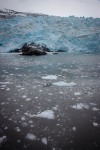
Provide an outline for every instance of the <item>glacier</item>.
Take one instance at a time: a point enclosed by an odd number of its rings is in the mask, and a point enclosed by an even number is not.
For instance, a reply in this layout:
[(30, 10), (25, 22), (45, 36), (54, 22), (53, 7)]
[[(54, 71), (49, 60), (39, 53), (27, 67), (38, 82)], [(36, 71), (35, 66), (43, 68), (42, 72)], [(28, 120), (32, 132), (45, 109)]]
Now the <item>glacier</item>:
[(8, 52), (16, 48), (20, 48), (23, 44), (27, 43), (31, 43), (34, 42), (38, 44), (45, 45), (51, 50), (64, 50), (68, 53), (93, 53), (100, 52), (100, 18), (95, 18), (89, 17), (91, 18), (80, 17), (80, 18), (72, 16), (68, 17), (51, 16), (45, 15), (38, 16), (34, 16), (28, 15), (30, 16), (17, 16), (5, 19), (1, 18), (0, 19), (0, 52)]

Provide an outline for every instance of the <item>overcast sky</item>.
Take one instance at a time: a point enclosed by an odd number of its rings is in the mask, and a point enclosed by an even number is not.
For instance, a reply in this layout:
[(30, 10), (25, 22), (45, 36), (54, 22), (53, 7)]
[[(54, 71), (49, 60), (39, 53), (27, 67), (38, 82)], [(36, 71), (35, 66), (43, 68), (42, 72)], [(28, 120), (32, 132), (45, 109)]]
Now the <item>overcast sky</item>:
[(62, 16), (68, 16), (73, 15), (77, 16), (94, 17), (99, 17), (100, 19), (100, 0), (0, 0), (0, 8), (6, 8), (15, 10), (20, 11), (32, 12), (37, 13), (42, 13), (51, 15)]

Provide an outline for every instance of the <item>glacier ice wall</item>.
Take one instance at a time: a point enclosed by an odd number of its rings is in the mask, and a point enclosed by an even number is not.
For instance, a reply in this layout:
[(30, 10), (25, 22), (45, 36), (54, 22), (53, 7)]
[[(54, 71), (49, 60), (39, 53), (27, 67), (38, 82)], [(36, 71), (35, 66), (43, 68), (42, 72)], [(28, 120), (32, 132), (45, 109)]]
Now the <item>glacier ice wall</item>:
[(40, 44), (45, 45), (52, 50), (65, 50), (70, 53), (77, 53), (81, 52), (82, 53), (92, 53), (99, 52), (100, 50), (100, 18), (88, 18), (80, 17), (80, 18), (72, 16), (70, 17), (65, 17), (45, 16), (39, 16), (35, 17), (31, 16), (16, 16), (16, 17), (8, 19), (0, 19), (0, 52), (6, 52), (13, 49), (21, 47), (24, 43), (28, 43), (35, 42)]

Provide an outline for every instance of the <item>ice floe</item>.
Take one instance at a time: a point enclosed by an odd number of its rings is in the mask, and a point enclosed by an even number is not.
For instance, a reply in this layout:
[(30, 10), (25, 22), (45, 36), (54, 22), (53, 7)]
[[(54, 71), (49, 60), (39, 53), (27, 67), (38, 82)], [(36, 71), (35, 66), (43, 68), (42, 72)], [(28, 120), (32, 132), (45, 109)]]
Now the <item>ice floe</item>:
[(42, 143), (46, 145), (47, 145), (47, 138), (42, 138)]
[(93, 121), (93, 126), (97, 127), (98, 125), (98, 123), (94, 122)]
[(95, 107), (93, 107), (92, 110), (95, 111), (99, 111), (100, 109), (99, 109)]
[(18, 132), (20, 132), (21, 131), (19, 127), (17, 127), (14, 129)]
[(57, 76), (55, 75), (49, 75), (41, 77), (43, 79), (47, 79), (48, 81), (48, 79), (52, 80), (56, 80), (57, 78)]
[(74, 92), (74, 95), (77, 96), (81, 95), (81, 93), (79, 92)]
[(42, 112), (37, 114), (38, 115), (34, 114), (35, 115), (28, 114), (28, 116), (33, 117), (37, 117), (49, 119), (54, 119), (55, 118), (54, 113), (52, 110), (46, 110)]
[(72, 130), (75, 131), (76, 131), (76, 127), (73, 127)]
[(72, 107), (72, 108), (80, 110), (84, 108), (87, 109), (89, 109), (89, 106), (85, 104), (81, 103), (79, 103), (70, 107)]
[(24, 121), (25, 119), (25, 117), (22, 117), (21, 120)]
[(22, 96), (23, 100), (24, 99), (28, 97), (25, 95)]
[(27, 139), (32, 140), (36, 140), (37, 138), (34, 134), (30, 133), (27, 133), (26, 138)]
[(0, 144), (2, 144), (2, 143), (6, 138), (6, 136), (2, 136), (1, 138), (0, 136)]
[(26, 98), (26, 101), (31, 101), (31, 98)]
[(73, 82), (68, 83), (63, 81), (61, 81), (52, 83), (53, 85), (60, 86), (66, 86), (70, 87), (71, 86), (75, 86), (77, 84)]
[(7, 82), (0, 82), (0, 84), (13, 84), (9, 82), (9, 81)]

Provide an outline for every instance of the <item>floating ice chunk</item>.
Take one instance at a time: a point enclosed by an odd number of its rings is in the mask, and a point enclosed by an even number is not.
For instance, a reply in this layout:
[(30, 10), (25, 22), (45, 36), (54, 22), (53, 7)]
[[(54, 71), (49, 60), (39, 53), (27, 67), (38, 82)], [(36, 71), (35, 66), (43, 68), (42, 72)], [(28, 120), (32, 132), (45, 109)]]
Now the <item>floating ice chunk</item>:
[(27, 98), (26, 101), (30, 101), (31, 99), (32, 98)]
[(76, 131), (76, 127), (73, 127), (72, 130), (75, 131)]
[(60, 82), (54, 82), (53, 85), (60, 86), (70, 86), (68, 87), (72, 86), (75, 86), (77, 84), (73, 82), (68, 83), (63, 81), (58, 81)]
[(23, 123), (22, 124), (23, 127), (27, 127), (27, 123), (25, 122)]
[(74, 95), (77, 96), (81, 95), (81, 93), (79, 92), (74, 92)]
[(42, 79), (46, 79), (49, 80), (47, 79), (56, 80), (57, 78), (57, 76), (55, 75), (49, 75), (41, 77)]
[(24, 95), (22, 97), (23, 99), (27, 97), (28, 96)]
[(42, 138), (42, 143), (46, 145), (47, 145), (47, 138)]
[(21, 131), (19, 127), (17, 127), (14, 129), (18, 132), (20, 132)]
[(89, 104), (93, 106), (97, 105), (98, 104), (92, 103)]
[(1, 138), (0, 136), (0, 145), (6, 138), (6, 136), (2, 136)]
[(16, 109), (17, 112), (21, 110), (17, 109)]
[(93, 122), (93, 126), (98, 126), (98, 123)]
[(9, 128), (7, 127), (3, 128), (6, 130)]
[(26, 135), (26, 139), (32, 140), (36, 140), (37, 138), (34, 134), (30, 133), (29, 133)]
[(47, 110), (45, 111), (44, 111), (36, 115), (30, 115), (30, 117), (37, 117), (49, 119), (54, 119), (55, 118), (54, 113), (52, 110)]
[(84, 108), (87, 109), (89, 109), (89, 106), (85, 104), (81, 103), (71, 106), (72, 108), (80, 110)]
[(62, 69), (62, 71), (68, 71), (68, 69)]
[(21, 120), (24, 121), (25, 119), (25, 117), (22, 117)]
[(10, 89), (11, 88), (7, 88), (6, 91), (9, 91)]
[(99, 111), (99, 109), (95, 107), (93, 107), (92, 110), (95, 111)]
[(0, 82), (0, 84), (13, 84), (9, 82), (9, 81), (7, 82)]

